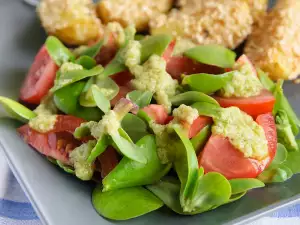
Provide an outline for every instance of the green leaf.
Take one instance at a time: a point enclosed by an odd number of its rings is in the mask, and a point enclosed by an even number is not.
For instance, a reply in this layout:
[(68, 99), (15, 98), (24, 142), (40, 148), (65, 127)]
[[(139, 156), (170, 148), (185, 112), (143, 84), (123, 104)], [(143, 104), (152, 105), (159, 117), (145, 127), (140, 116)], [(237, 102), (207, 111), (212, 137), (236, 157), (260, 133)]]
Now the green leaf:
[(203, 176), (199, 179), (195, 188), (193, 196), (183, 207), (183, 211), (188, 212), (195, 212), (199, 213), (207, 211), (217, 207), (226, 203), (230, 200), (231, 194), (231, 186), (228, 180), (224, 176), (219, 173), (213, 172), (209, 172)]
[(32, 111), (26, 107), (19, 103), (6, 97), (0, 96), (0, 102), (5, 110), (6, 110), (8, 114), (14, 118), (23, 122), (27, 122), (37, 116), (35, 112)]
[(63, 112), (67, 114), (73, 115), (84, 119), (88, 121), (99, 121), (102, 117), (103, 114), (98, 108), (94, 107), (90, 108), (82, 107), (79, 103), (78, 99), (85, 85), (85, 82), (80, 81), (75, 83), (74, 83), (67, 86), (61, 89), (60, 89), (54, 93), (54, 101), (57, 108)]
[(96, 59), (91, 58), (93, 57), (85, 56), (81, 56), (77, 59), (76, 59), (75, 63), (76, 63), (83, 66), (86, 69), (90, 69), (94, 68), (97, 64), (95, 60)]
[(201, 92), (194, 91), (190, 91), (186, 92), (176, 95), (170, 99), (173, 106), (180, 106), (181, 104), (190, 105), (197, 102), (205, 102), (217, 105), (219, 105), (219, 103), (213, 98)]
[(297, 152), (289, 152), (287, 157), (286, 161), (283, 162), (283, 165), (291, 169), (291, 171), (295, 174), (300, 173), (300, 153), (299, 151)]
[(71, 174), (75, 174), (75, 172), (73, 168), (67, 165), (64, 165), (61, 161), (57, 160), (56, 161), (57, 165), (61, 168), (66, 172)]
[(151, 184), (157, 181), (167, 173), (171, 169), (171, 164), (163, 165), (158, 158), (156, 151), (156, 146), (155, 137), (151, 135), (147, 135), (137, 142), (137, 145), (144, 154), (147, 160), (145, 164), (134, 161), (128, 158), (124, 157), (116, 167), (106, 176), (102, 182), (104, 187), (103, 191), (109, 191), (124, 188), (144, 185)]
[(230, 72), (218, 75), (208, 74), (203, 73), (190, 75), (184, 77), (182, 81), (182, 85), (188, 85), (189, 88), (193, 91), (197, 91), (202, 92), (206, 94), (210, 94), (215, 92), (219, 90), (224, 87), (227, 83), (231, 81), (233, 76), (234, 72)]
[(283, 145), (279, 143), (277, 143), (277, 147), (276, 154), (274, 158), (268, 168), (268, 169), (271, 168), (275, 168), (279, 166), (281, 164), (285, 162), (288, 156), (288, 153), (284, 145)]
[(245, 192), (247, 191), (236, 194), (231, 195), (231, 196), (228, 202), (226, 203), (225, 204), (233, 202), (238, 200), (244, 196), (247, 192)]
[(88, 56), (93, 58), (97, 56), (97, 55), (100, 51), (102, 47), (105, 42), (105, 40), (103, 39), (101, 40), (96, 44), (92, 46), (87, 48), (82, 52), (79, 54), (82, 56)]
[(142, 187), (137, 187), (125, 188), (117, 190), (105, 192), (101, 192), (101, 187), (97, 187), (93, 192), (92, 197), (92, 202), (94, 207), (99, 214), (109, 219), (118, 220), (125, 220), (137, 217), (146, 214), (159, 208), (163, 206), (163, 202), (149, 191)]
[(197, 182), (198, 176), (198, 162), (196, 154), (192, 144), (189, 140), (187, 136), (183, 134), (181, 129), (177, 127), (173, 128), (181, 141), (181, 143), (177, 145), (175, 150), (176, 152), (176, 159), (174, 163), (174, 166), (177, 174), (181, 183), (180, 196), (180, 202), (182, 206), (184, 206), (191, 196), (196, 182)]
[(137, 116), (133, 114), (128, 113), (123, 119), (121, 123), (121, 126), (133, 141), (134, 142), (136, 142), (146, 135), (149, 134), (147, 130), (148, 128), (147, 124), (140, 118)]
[(257, 69), (258, 76), (260, 80), (260, 81), (264, 87), (265, 88), (270, 91), (272, 92), (274, 90), (275, 84), (269, 77), (267, 74), (260, 69)]
[(214, 118), (218, 117), (221, 107), (214, 104), (212, 104), (205, 102), (197, 102), (190, 106), (193, 108), (197, 109), (199, 114), (199, 115), (208, 116)]
[(141, 63), (145, 62), (150, 56), (154, 54), (159, 56), (163, 56), (162, 55), (168, 47), (172, 40), (172, 35), (160, 34), (158, 35), (153, 35), (145, 38), (140, 42), (142, 47), (141, 48)]
[(97, 85), (92, 85), (92, 89), (93, 97), (97, 105), (97, 106), (102, 112), (106, 113), (111, 109), (110, 102), (102, 93), (100, 89), (99, 89)]
[(276, 115), (279, 109), (280, 110), (284, 110), (286, 113), (290, 123), (293, 132), (295, 136), (299, 133), (299, 129), (300, 123), (299, 119), (289, 103), (283, 92), (282, 86), (283, 82), (282, 80), (279, 80), (276, 85), (274, 89), (273, 94), (276, 100), (273, 110), (273, 115)]
[(145, 156), (140, 147), (136, 146), (135, 144), (130, 142), (121, 136), (120, 135), (119, 133), (115, 133), (117, 134), (112, 134), (111, 137), (113, 141), (121, 152), (122, 154), (128, 158), (138, 162), (146, 164), (147, 160)]
[[(87, 162), (92, 163), (96, 160), (96, 158), (104, 152), (109, 145), (110, 144), (110, 140), (108, 135), (104, 134), (98, 139), (97, 143), (93, 149), (92, 150), (87, 160)], [(79, 132), (78, 130), (77, 132)]]
[(60, 40), (53, 36), (49, 36), (46, 41), (45, 44), (47, 50), (50, 56), (55, 62), (58, 66), (60, 66), (64, 63), (70, 61), (74, 61), (75, 59), (75, 57), (71, 51), (66, 47), (63, 44)]
[(145, 111), (141, 110), (139, 110), (137, 114), (138, 117), (141, 118), (141, 119), (149, 124), (152, 120)]
[(184, 55), (187, 57), (197, 61), (198, 62), (205, 64), (217, 66), (223, 68), (232, 68), (235, 62), (235, 60), (236, 54), (232, 51), (231, 50), (221, 46), (215, 45), (201, 45), (203, 46), (198, 46), (194, 48), (192, 48), (184, 52)]
[(139, 106), (139, 108), (142, 108), (149, 105), (152, 99), (153, 94), (149, 91), (144, 91), (134, 90), (126, 95), (126, 98), (130, 100), (135, 103), (135, 104)]
[(211, 125), (207, 125), (195, 136), (191, 139), (191, 142), (195, 150), (197, 155), (201, 152), (205, 145), (211, 134)]
[(92, 69), (88, 70), (74, 70), (68, 71), (64, 73), (60, 72), (60, 76), (57, 82), (53, 88), (51, 88), (51, 91), (54, 92), (66, 86), (81, 80), (94, 76), (98, 75), (103, 71), (103, 67), (101, 66), (97, 66)]
[(237, 179), (233, 179), (229, 180), (230, 186), (231, 184), (232, 195), (238, 194), (241, 193), (246, 192), (249, 190), (256, 188), (260, 188), (265, 186), (265, 184), (259, 180), (258, 179), (250, 178), (239, 178)]
[(134, 38), (134, 40), (140, 41), (144, 39), (146, 36), (141, 34), (136, 34)]
[(261, 173), (258, 177), (258, 179), (265, 183), (277, 183), (284, 182), (288, 179), (293, 175), (293, 171), (288, 167), (284, 165), (280, 165), (279, 167), (271, 169), (267, 169)]

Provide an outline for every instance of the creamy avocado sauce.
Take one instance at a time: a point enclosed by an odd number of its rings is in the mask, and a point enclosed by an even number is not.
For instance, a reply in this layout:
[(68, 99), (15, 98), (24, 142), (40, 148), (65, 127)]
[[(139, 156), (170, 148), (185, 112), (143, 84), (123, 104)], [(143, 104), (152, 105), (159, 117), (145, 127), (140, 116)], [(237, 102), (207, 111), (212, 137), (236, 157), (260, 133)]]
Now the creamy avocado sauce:
[(246, 64), (238, 68), (236, 67), (238, 70), (234, 71), (234, 74), (232, 80), (225, 85), (220, 91), (220, 95), (224, 97), (247, 97), (256, 96), (260, 94), (263, 88), (262, 84), (260, 82), (258, 77), (254, 74), (250, 65)]
[(265, 158), (268, 154), (268, 145), (263, 128), (252, 119), (252, 117), (243, 112), (237, 107), (230, 107), (228, 108), (222, 108), (219, 113), (218, 117), (214, 118), (214, 124), (212, 127), (212, 133), (216, 135), (220, 135), (228, 138), (229, 140), (235, 148), (243, 153), (245, 157), (254, 158), (260, 160)]

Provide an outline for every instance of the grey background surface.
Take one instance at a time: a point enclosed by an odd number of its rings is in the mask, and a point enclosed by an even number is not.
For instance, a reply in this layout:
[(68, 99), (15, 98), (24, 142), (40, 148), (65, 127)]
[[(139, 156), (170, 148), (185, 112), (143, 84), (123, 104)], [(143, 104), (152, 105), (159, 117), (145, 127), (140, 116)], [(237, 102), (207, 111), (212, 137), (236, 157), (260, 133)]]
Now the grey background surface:
[[(4, 151), (15, 175), (29, 197), (41, 220), (48, 225), (103, 225), (114, 224), (131, 225), (170, 224), (174, 225), (185, 224), (190, 225), (203, 224), (207, 225), (228, 224), (238, 224), (248, 222), (281, 207), (298, 202), (300, 195), (300, 176), (295, 176), (284, 184), (271, 185), (265, 188), (249, 192), (241, 201), (223, 206), (210, 212), (195, 216), (186, 217), (177, 215), (164, 208), (158, 211), (136, 219), (123, 222), (115, 222), (104, 219), (95, 212), (91, 204), (91, 192), (93, 184), (81, 182), (75, 178), (63, 172), (51, 164), (43, 157), (26, 145), (16, 134), (15, 129), (19, 124), (14, 121), (3, 117), (0, 121), (0, 146)], [(0, 95), (17, 98), (20, 85), (36, 53), (45, 40), (45, 35), (36, 18), (33, 8), (25, 4), (20, 0), (0, 0)], [(296, 110), (300, 116), (300, 97), (299, 86), (287, 82), (285, 86), (285, 91)], [(1, 111), (0, 115), (5, 115)]]

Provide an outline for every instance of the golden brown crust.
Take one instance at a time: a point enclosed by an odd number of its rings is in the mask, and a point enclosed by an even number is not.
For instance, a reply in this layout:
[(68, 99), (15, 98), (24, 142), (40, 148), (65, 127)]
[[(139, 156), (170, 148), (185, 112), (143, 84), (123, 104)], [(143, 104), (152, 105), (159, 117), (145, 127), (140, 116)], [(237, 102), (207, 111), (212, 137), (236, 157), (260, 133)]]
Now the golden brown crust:
[(42, 0), (37, 10), (37, 11), (43, 26), (48, 34), (57, 36), (61, 40), (67, 44), (72, 45), (76, 45), (85, 44), (101, 35), (101, 24), (99, 20), (96, 15), (94, 6), (91, 0)]
[(157, 16), (159, 14), (168, 12), (172, 6), (174, 0), (125, 0), (127, 1), (121, 0), (103, 0), (98, 3), (97, 8), (97, 13), (100, 19), (106, 24), (113, 21), (118, 22), (125, 27), (131, 24), (135, 24), (137, 31), (144, 31), (148, 29), (148, 24), (150, 19)]
[(276, 6), (272, 10), (263, 20), (264, 21), (259, 27), (255, 28), (248, 41), (245, 48), (245, 52), (254, 63), (256, 66), (269, 73), (270, 77), (275, 80), (280, 79), (293, 79), (297, 77), (300, 72), (300, 23), (297, 21), (300, 21), (300, 0), (279, 0)]

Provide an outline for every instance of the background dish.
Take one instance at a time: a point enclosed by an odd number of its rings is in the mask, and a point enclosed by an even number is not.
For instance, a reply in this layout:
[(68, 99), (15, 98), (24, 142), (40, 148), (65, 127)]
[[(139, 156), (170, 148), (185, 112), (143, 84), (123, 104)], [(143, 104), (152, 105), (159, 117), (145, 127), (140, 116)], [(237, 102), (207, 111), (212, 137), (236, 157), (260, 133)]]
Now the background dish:
[[(94, 210), (91, 204), (90, 194), (93, 185), (82, 182), (66, 174), (50, 164), (41, 156), (25, 144), (18, 136), (15, 131), (17, 123), (9, 119), (0, 119), (0, 143), (17, 178), (27, 193), (42, 221), (46, 224), (53, 225), (78, 224), (115, 224), (98, 215)], [(1, 2), (0, 18), (6, 30), (1, 34), (0, 51), (4, 54), (0, 61), (0, 95), (14, 98), (18, 97), (18, 90), (27, 70), (35, 54), (45, 39), (45, 35), (34, 13), (34, 9), (17, 0)], [(208, 225), (221, 224), (239, 224), (247, 222), (281, 207), (297, 202), (300, 197), (300, 191), (298, 187), (300, 183), (299, 175), (282, 184), (271, 185), (265, 188), (252, 191), (242, 199), (232, 204), (223, 206), (216, 210), (196, 216), (190, 217), (179, 216), (168, 210), (158, 211), (136, 219), (123, 222), (121, 224), (151, 224), (156, 223), (161, 224), (166, 223), (179, 224), (183, 223), (194, 224), (201, 222)], [(286, 94), (295, 108), (296, 112), (300, 115), (300, 107), (295, 103), (300, 99), (300, 95), (297, 91), (298, 86), (288, 82), (285, 86)]]

